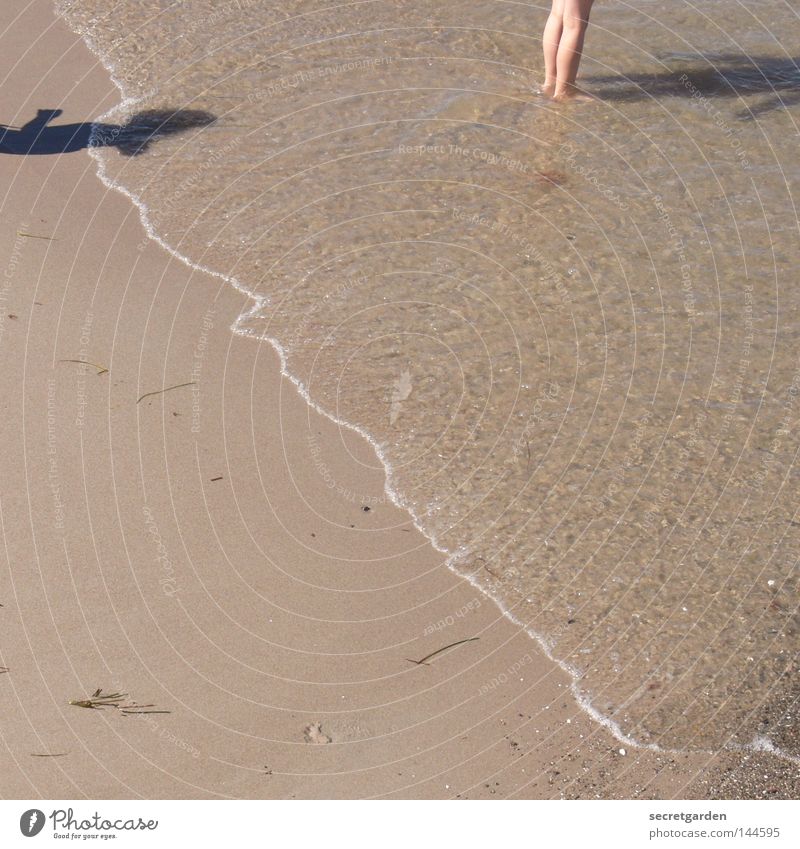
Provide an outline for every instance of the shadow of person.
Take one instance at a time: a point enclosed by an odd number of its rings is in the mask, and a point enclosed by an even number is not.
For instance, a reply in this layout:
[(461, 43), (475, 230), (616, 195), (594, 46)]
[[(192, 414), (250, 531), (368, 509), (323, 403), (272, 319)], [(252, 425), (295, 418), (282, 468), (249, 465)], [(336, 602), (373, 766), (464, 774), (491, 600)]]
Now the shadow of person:
[(62, 109), (50, 110), (38, 110), (36, 117), (19, 128), (0, 125), (0, 153), (16, 155), (46, 155), (68, 153), (91, 147), (116, 147), (123, 156), (136, 156), (146, 151), (151, 144), (161, 138), (213, 123), (217, 119), (213, 114), (200, 110), (150, 110), (137, 113), (120, 125), (88, 122), (54, 125), (49, 123), (62, 114)]
[(739, 117), (745, 118), (800, 102), (800, 59), (787, 57), (753, 56), (729, 54), (689, 55), (675, 53), (663, 58), (664, 63), (675, 68), (664, 72), (613, 76), (609, 75), (590, 76), (585, 80), (592, 93), (604, 101), (634, 101), (665, 97), (708, 98), (728, 97), (745, 99), (753, 95), (771, 95), (767, 100), (750, 105), (739, 113)]

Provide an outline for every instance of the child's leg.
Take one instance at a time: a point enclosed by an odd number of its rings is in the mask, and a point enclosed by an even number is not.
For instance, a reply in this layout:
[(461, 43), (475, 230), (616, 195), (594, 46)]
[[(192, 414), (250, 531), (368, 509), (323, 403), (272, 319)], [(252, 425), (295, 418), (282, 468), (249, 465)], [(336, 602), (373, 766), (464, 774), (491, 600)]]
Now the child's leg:
[(564, 0), (563, 27), (556, 59), (557, 78), (555, 90), (553, 96), (557, 99), (565, 99), (575, 95), (576, 91), (575, 83), (581, 58), (585, 34), (589, 19), (590, 11), (594, 0)]
[(543, 86), (543, 94), (552, 97), (555, 91), (557, 75), (557, 58), (558, 48), (562, 33), (562, 25), (564, 6), (564, 0), (553, 0), (551, 11), (544, 30), (542, 38), (545, 70), (545, 80)]

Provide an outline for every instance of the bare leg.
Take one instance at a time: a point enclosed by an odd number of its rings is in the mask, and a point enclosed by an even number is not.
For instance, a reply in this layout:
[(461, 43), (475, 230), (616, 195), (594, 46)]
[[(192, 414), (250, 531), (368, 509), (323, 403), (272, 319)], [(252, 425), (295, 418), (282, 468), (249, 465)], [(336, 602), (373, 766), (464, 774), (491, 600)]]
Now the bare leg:
[(582, 54), (585, 35), (593, 0), (564, 0), (563, 27), (556, 58), (556, 84), (553, 96), (555, 100), (565, 100), (573, 98), (578, 94), (575, 83)]
[(560, 39), (562, 34), (563, 23), (564, 0), (553, 0), (551, 11), (545, 26), (542, 39), (545, 70), (545, 79), (542, 89), (545, 96), (552, 97), (556, 91), (557, 69), (557, 56)]

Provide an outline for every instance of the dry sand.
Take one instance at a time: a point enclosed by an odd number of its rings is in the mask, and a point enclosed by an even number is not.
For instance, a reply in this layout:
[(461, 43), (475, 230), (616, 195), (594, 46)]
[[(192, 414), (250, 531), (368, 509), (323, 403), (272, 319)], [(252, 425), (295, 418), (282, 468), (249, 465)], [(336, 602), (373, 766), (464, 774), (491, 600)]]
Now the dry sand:
[[(565, 674), (489, 600), (453, 574), (403, 512), (383, 499), (384, 474), (369, 444), (311, 411), (281, 373), (272, 348), (236, 336), (228, 329), (243, 307), (242, 297), (216, 279), (190, 270), (147, 239), (133, 204), (101, 184), (86, 150), (59, 156), (1, 156), (2, 388), (0, 642), (0, 793), (4, 798), (577, 797), (688, 797), (784, 794), (791, 772), (766, 755), (657, 754), (622, 744), (576, 706)], [(55, 18), (48, 1), (3, 4), (1, 120), (19, 126), (41, 109), (64, 109), (58, 123), (92, 120), (117, 100), (117, 90), (82, 42)], [(167, 712), (128, 715), (113, 707), (93, 710), (70, 705), (100, 688)], [(467, 637), (479, 637), (419, 667), (408, 661)], [(137, 402), (140, 394), (192, 380), (197, 383)], [(84, 358), (109, 369), (103, 374), (67, 360)]]

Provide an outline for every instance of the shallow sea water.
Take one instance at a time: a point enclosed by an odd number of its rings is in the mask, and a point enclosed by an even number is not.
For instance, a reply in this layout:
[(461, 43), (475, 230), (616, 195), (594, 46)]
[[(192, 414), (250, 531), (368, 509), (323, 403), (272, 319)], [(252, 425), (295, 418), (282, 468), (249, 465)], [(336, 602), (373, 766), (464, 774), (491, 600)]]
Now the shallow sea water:
[(201, 2), (75, 0), (57, 7), (112, 70), (128, 102), (103, 120), (121, 120), (141, 109), (205, 109), (218, 116), (213, 126), (160, 140), (139, 156), (125, 159), (112, 147), (95, 150), (107, 178), (143, 203), (151, 230), (182, 257), (231, 278), (254, 296), (235, 330), (279, 344), (287, 370), (322, 409), (370, 434), (389, 466), (391, 488), (437, 545), (453, 554), (453, 567), (499, 600), (574, 674), (576, 694), (639, 743), (684, 749), (761, 745), (798, 756), (798, 630), (800, 339), (796, 190), (800, 87), (798, 14), (781, 2), (597, 2), (581, 75), (597, 102), (556, 108), (537, 96), (544, 6), (499, 2)]

